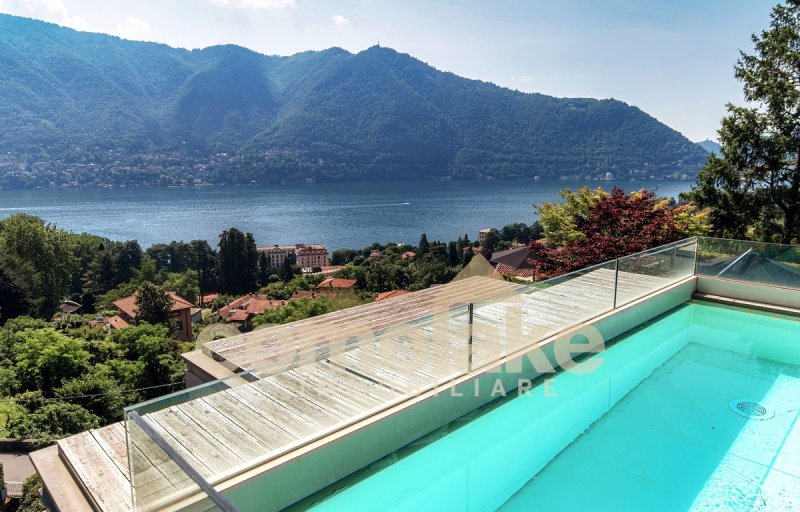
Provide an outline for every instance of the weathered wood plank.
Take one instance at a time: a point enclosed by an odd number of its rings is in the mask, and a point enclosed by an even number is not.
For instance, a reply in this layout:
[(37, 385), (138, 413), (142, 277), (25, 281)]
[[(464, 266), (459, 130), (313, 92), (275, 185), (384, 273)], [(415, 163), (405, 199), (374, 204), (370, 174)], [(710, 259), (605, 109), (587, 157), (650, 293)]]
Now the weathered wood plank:
[(78, 477), (86, 490), (92, 497), (95, 503), (104, 511), (132, 511), (132, 497), (129, 481), (99, 444), (90, 431), (84, 433), (65, 439), (58, 442), (60, 452)]

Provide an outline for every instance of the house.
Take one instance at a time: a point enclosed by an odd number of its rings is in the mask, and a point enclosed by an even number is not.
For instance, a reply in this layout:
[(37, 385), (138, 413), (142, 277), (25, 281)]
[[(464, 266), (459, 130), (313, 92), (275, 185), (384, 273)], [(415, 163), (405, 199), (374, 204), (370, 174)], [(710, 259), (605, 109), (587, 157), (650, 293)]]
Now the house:
[(218, 313), (226, 321), (238, 324), (242, 328), (246, 330), (252, 328), (252, 321), (254, 317), (262, 313), (268, 309), (275, 309), (281, 307), (286, 301), (274, 300), (263, 294), (248, 294), (232, 301), (219, 309)]
[(322, 281), (316, 288), (322, 293), (331, 294), (338, 293), (351, 292), (355, 290), (356, 280), (329, 277)]
[(376, 259), (381, 257), (382, 253), (381, 251), (377, 250), (372, 250), (369, 256), (370, 259)]
[(404, 259), (412, 259), (416, 257), (417, 256), (415, 252), (413, 251), (407, 251), (403, 253), (402, 252), (401, 258)]
[(376, 302), (393, 298), (397, 297), (411, 293), (409, 290), (400, 289), (379, 293), (377, 294), (374, 299)]
[(479, 243), (483, 243), (486, 239), (489, 234), (498, 231), (494, 228), (485, 228), (479, 230), (477, 240)]
[[(170, 320), (175, 327), (175, 333), (180, 340), (184, 341), (188, 341), (192, 339), (192, 309), (195, 305), (173, 292), (166, 292), (172, 301), (172, 305), (170, 309)], [(106, 318), (106, 325), (108, 325), (113, 329), (119, 329), (124, 328), (134, 321), (137, 315), (136, 294), (118, 300), (113, 303), (117, 310), (117, 315)]]

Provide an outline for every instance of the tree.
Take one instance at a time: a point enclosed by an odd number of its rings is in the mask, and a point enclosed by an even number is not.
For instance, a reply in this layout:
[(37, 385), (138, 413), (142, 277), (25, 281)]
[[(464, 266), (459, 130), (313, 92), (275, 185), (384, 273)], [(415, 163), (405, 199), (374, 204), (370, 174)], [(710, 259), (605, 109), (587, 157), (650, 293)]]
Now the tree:
[(70, 399), (70, 402), (81, 406), (98, 417), (105, 423), (116, 421), (122, 419), (122, 410), (126, 404), (123, 390), (118, 381), (103, 372), (93, 368), (93, 370), (76, 378), (64, 381), (60, 387), (53, 390), (57, 398), (79, 397)]
[(197, 270), (186, 270), (178, 273), (170, 273), (164, 276), (160, 285), (162, 289), (173, 291), (190, 302), (197, 303), (200, 294), (199, 277)]
[(654, 192), (642, 191), (626, 194), (623, 190), (617, 188), (603, 198), (594, 198), (587, 208), (576, 208), (567, 229), (548, 221), (548, 228), (553, 232), (570, 233), (563, 245), (553, 244), (549, 239), (531, 243), (532, 257), (531, 264), (541, 279), (644, 250), (690, 236), (704, 233), (709, 227), (707, 223), (707, 212), (699, 211), (692, 205), (683, 205), (674, 209), (667, 201), (656, 200)]
[(500, 241), (497, 231), (493, 230), (487, 233), (482, 244), (483, 250), (483, 254), (485, 258), (490, 260), (497, 246)]
[(169, 323), (169, 316), (173, 301), (165, 291), (160, 287), (150, 282), (144, 281), (139, 287), (136, 292), (135, 303), (137, 309), (136, 314), (136, 319), (137, 323), (161, 324), (163, 325)]
[(220, 286), (220, 291), (229, 294), (238, 295), (251, 292), (257, 289), (258, 267), (258, 253), (252, 233), (245, 234), (234, 227), (220, 234), (217, 272)]
[(296, 261), (296, 257), (293, 252), (289, 252), (289, 253), (281, 264), (278, 270), (278, 274), (281, 279), (286, 283), (292, 280), (295, 275), (299, 275), (301, 273), (301, 269), (297, 266)]
[(418, 256), (422, 256), (426, 254), (430, 251), (430, 246), (429, 242), (425, 233), (421, 235), (420, 241), (418, 245), (417, 252), (416, 250)]
[(605, 199), (608, 195), (602, 188), (592, 190), (588, 187), (582, 187), (574, 192), (569, 189), (563, 189), (558, 194), (565, 200), (561, 202), (544, 202), (540, 205), (533, 205), (534, 209), (538, 215), (544, 236), (549, 243), (558, 246), (563, 246), (573, 241), (581, 239), (584, 235), (576, 225), (576, 219), (584, 217), (588, 214), (592, 206), (598, 202)]
[(712, 207), (711, 221), (718, 235), (743, 237), (749, 234), (762, 239), (788, 243), (800, 239), (800, 44), (800, 0), (789, 0), (773, 9), (769, 28), (752, 37), (755, 49), (753, 54), (741, 53), (735, 67), (735, 77), (742, 82), (745, 100), (752, 106), (727, 105), (728, 115), (723, 119), (719, 134), (721, 157), (711, 155), (698, 177), (697, 185), (688, 196), (702, 207)]
[[(121, 347), (127, 360), (136, 362), (136, 364), (126, 364), (117, 374), (118, 380), (124, 381), (132, 388), (138, 388), (176, 383), (182, 380), (186, 368), (180, 356), (182, 352), (187, 350), (186, 344), (182, 344), (169, 335), (167, 327), (160, 325), (141, 324), (124, 329), (112, 332), (110, 336), (111, 340)], [(149, 393), (145, 393), (143, 397), (156, 396), (164, 393), (164, 389), (157, 389)]]
[(261, 288), (269, 284), (269, 278), (272, 273), (272, 269), (268, 258), (266, 252), (259, 252), (258, 271), (258, 284)]
[(37, 217), (25, 214), (15, 214), (0, 221), (0, 261), (7, 274), (13, 275), (18, 286), (25, 291), (32, 310), (36, 315), (47, 316), (52, 314), (60, 302), (70, 291), (73, 273), (80, 267), (75, 256), (73, 235), (50, 224)]
[(342, 248), (334, 250), (331, 256), (331, 265), (337, 266), (344, 265), (352, 261), (357, 255), (357, 251), (353, 249)]
[(47, 510), (44, 504), (41, 494), (43, 483), (38, 473), (35, 473), (23, 482), (22, 494), (17, 512), (43, 512)]
[(71, 403), (57, 401), (48, 403), (30, 413), (10, 422), (10, 430), (13, 436), (17, 438), (37, 440), (41, 443), (46, 443), (51, 440), (82, 432), (100, 426), (100, 418), (79, 405)]
[[(447, 246), (447, 264), (450, 266), (455, 266), (460, 264), (460, 258), (456, 242), (450, 241)], [(459, 245), (461, 241), (459, 238)]]
[(25, 330), (17, 333), (19, 341), (14, 347), (14, 356), (17, 375), (24, 389), (31, 390), (37, 389), (47, 394), (65, 379), (77, 377), (88, 367), (90, 356), (84, 341), (66, 335), (49, 328), (34, 330)]
[(13, 278), (0, 266), (0, 326), (4, 325), (7, 320), (26, 314), (29, 309), (29, 303), (23, 291), (17, 284)]

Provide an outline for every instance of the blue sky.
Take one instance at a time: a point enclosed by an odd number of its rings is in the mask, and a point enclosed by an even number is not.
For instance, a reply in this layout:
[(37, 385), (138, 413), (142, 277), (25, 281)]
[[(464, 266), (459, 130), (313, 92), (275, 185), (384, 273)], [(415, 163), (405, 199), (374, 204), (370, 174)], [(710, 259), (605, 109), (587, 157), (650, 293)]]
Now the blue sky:
[(715, 137), (726, 101), (741, 102), (741, 87), (732, 76), (739, 49), (751, 50), (750, 35), (766, 27), (774, 0), (497, 0), (493, 1), (417, 0), (390, 1), (361, 0), (0, 0), (0, 12), (37, 18), (84, 30), (109, 33), (132, 39), (156, 41), (191, 49), (224, 43), (238, 44), (264, 53), (282, 55), (337, 46), (356, 52), (378, 43), (412, 55), (440, 69), (520, 90), (566, 97), (616, 98), (637, 106), (694, 140)]

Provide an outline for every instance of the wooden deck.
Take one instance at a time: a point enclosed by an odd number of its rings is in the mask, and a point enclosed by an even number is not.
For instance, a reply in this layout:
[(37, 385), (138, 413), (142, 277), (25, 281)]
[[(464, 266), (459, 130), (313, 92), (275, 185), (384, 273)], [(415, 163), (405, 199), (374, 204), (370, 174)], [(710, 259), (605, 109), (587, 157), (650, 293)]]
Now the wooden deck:
[[(538, 288), (478, 277), (368, 305), (208, 343), (205, 351), (233, 368), (252, 371), (259, 378), (207, 396), (144, 415), (144, 419), (209, 482), (216, 483), (329, 434), (434, 387), (466, 374), (469, 370), (469, 302), (474, 303), (473, 324), (472, 369), (489, 364), (508, 353), (612, 309), (615, 277), (613, 270), (599, 269), (546, 288)], [(60, 452), (100, 510), (131, 510), (131, 504), (125, 431), (121, 423), (59, 441)], [(161, 510), (173, 496), (193, 487), (184, 474), (150, 443), (133, 442), (137, 498)], [(619, 305), (671, 284), (675, 280), (620, 272), (617, 299)]]

